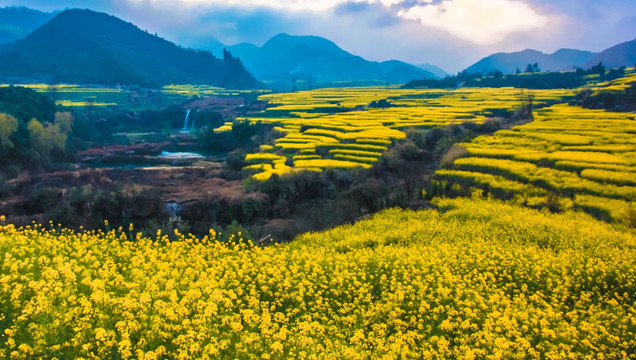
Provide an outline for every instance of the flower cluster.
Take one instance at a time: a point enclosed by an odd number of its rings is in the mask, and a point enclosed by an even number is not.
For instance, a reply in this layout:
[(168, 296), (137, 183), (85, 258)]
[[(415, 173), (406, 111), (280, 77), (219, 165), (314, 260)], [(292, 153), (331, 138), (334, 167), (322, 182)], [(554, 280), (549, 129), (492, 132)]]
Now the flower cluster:
[(636, 117), (630, 113), (620, 113), (586, 109), (564, 104), (559, 104), (541, 110), (537, 113), (533, 122), (506, 130), (498, 131), (492, 136), (481, 136), (468, 143), (462, 144), (471, 156), (454, 160), (454, 170), (439, 170), (436, 177), (463, 186), (476, 187), (487, 190), (503, 190), (505, 198), (515, 197), (519, 202), (532, 205), (547, 205), (552, 194), (558, 194), (574, 206), (594, 214), (600, 218), (633, 225), (635, 221), (636, 179)]
[[(260, 100), (268, 100), (272, 107), (246, 120), (277, 125), (274, 129), (286, 135), (261, 148), (261, 153), (247, 155), (246, 160), (251, 163), (245, 170), (256, 170), (255, 179), (266, 180), (273, 174), (283, 175), (294, 171), (307, 169), (317, 171), (330, 167), (336, 168), (367, 167), (377, 162), (393, 141), (407, 137), (404, 130), (408, 128), (430, 128), (468, 121), (480, 124), (496, 110), (510, 111), (519, 105), (520, 90), (510, 88), (501, 89), (479, 88), (451, 90), (433, 89), (406, 89), (371, 87), (340, 89), (321, 89), (291, 93), (261, 95)], [(535, 101), (539, 104), (562, 99), (575, 93), (571, 90), (536, 90)], [(232, 130), (232, 123), (226, 123), (214, 131), (220, 132)], [(385, 107), (371, 106), (383, 100)], [(312, 155), (311, 159), (296, 157)], [(282, 156), (282, 163), (277, 163)]]
[(214, 232), (201, 239), (176, 232), (176, 242), (159, 233), (153, 239), (131, 231), (75, 232), (58, 228), (47, 230), (37, 225), (18, 230), (11, 225), (0, 225), (0, 359), (102, 359), (107, 358), (136, 359), (324, 359), (410, 358), (419, 359), (517, 359), (631, 358), (636, 347), (636, 235), (634, 231), (600, 222), (582, 213), (551, 214), (494, 201), (462, 199), (436, 201), (437, 210), (414, 211), (390, 209), (352, 226), (345, 226), (321, 233), (305, 234), (292, 243), (262, 248), (238, 238), (226, 243), (216, 242)]

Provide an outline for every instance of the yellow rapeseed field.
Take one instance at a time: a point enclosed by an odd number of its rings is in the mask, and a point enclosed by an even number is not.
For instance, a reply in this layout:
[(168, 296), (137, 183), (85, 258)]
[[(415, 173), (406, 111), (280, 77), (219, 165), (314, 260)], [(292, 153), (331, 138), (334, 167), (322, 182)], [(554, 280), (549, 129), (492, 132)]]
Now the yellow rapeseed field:
[(534, 121), (508, 130), (497, 131), (493, 136), (482, 136), (462, 145), (469, 152), (469, 157), (456, 159), (452, 170), (441, 170), (437, 172), (438, 178), (465, 186), (473, 186), (484, 189), (500, 189), (515, 197), (518, 202), (528, 205), (544, 206), (557, 196), (565, 200), (564, 207), (574, 206), (585, 210), (601, 218), (634, 225), (636, 220), (636, 115), (632, 113), (610, 112), (602, 110), (592, 110), (564, 104), (559, 104), (537, 111)]
[[(366, 167), (378, 161), (382, 154), (394, 140), (406, 138), (404, 130), (410, 128), (430, 128), (469, 121), (481, 123), (496, 110), (513, 110), (519, 107), (520, 100), (524, 95), (522, 90), (510, 88), (469, 88), (453, 90), (429, 89), (406, 89), (374, 87), (326, 89), (289, 93), (261, 95), (260, 99), (269, 101), (270, 107), (256, 116), (238, 119), (275, 125), (275, 129), (285, 135), (269, 148), (261, 148), (261, 152), (283, 156), (290, 159), (293, 164), (284, 168), (262, 168), (253, 178), (266, 181), (273, 173), (281, 175), (295, 170), (312, 169), (323, 169), (329, 167)], [(575, 95), (574, 90), (537, 90), (533, 92), (537, 104), (559, 101)], [(391, 105), (385, 108), (376, 108), (368, 105), (384, 99)], [(318, 156), (309, 163), (295, 157), (300, 154)], [(228, 122), (214, 131), (230, 131), (233, 124)], [(274, 165), (269, 158), (264, 157), (259, 160), (263, 164)], [(360, 151), (373, 152), (364, 154), (352, 153)], [(248, 162), (254, 162), (254, 157), (248, 156)], [(334, 149), (351, 152), (333, 152)], [(249, 169), (256, 169), (250, 165)]]
[(130, 229), (79, 233), (57, 228), (0, 226), (0, 359), (528, 359), (636, 359), (636, 235), (635, 230), (600, 222), (583, 213), (551, 214), (485, 199), (436, 199), (437, 210), (414, 211), (389, 209), (357, 224), (319, 233), (304, 234), (291, 244), (257, 247), (239, 238), (226, 243), (217, 242), (213, 230), (203, 240), (181, 234), (154, 234), (149, 238)]

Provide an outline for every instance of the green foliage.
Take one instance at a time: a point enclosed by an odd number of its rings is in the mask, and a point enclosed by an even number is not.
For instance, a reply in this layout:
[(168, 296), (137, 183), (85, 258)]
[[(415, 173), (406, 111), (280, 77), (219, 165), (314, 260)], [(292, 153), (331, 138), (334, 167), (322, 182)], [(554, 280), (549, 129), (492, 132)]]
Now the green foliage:
[(243, 223), (249, 223), (260, 216), (263, 209), (262, 203), (255, 199), (251, 198), (245, 198), (242, 202), (241, 206), (242, 210), (242, 219)]
[(252, 123), (246, 120), (234, 120), (231, 131), (217, 132), (212, 128), (208, 128), (200, 132), (197, 139), (200, 145), (205, 149), (219, 151), (219, 150), (230, 151), (239, 148), (250, 148), (258, 144), (265, 142), (272, 130), (272, 125), (259, 122)]
[(55, 102), (48, 96), (40, 94), (33, 90), (25, 87), (17, 86), (10, 86), (6, 87), (0, 87), (0, 113), (5, 113), (13, 116), (26, 125), (30, 119), (35, 118), (45, 122), (54, 122), (56, 107)]
[(8, 150), (14, 147), (14, 145), (10, 137), (15, 133), (18, 128), (18, 122), (16, 118), (8, 114), (0, 113), (0, 149), (4, 150)]
[(27, 126), (32, 146), (38, 153), (40, 158), (44, 160), (48, 160), (52, 151), (64, 153), (66, 148), (66, 143), (68, 135), (61, 130), (64, 129), (70, 131), (71, 121), (70, 114), (59, 116), (59, 124), (58, 119), (56, 115), (56, 124), (48, 124), (44, 126), (35, 118), (30, 121)]
[(151, 35), (131, 24), (109, 15), (88, 10), (72, 9), (63, 12), (25, 38), (6, 47), (0, 49), (0, 77), (19, 78), (23, 81), (46, 83), (73, 83), (115, 85), (123, 84), (159, 88), (164, 85), (175, 84), (211, 84), (225, 87), (242, 88), (259, 86), (258, 82), (246, 71), (239, 60), (228, 55), (222, 60), (215, 57), (208, 51), (184, 49), (155, 35)]
[(589, 89), (581, 90), (576, 97), (576, 104), (583, 107), (594, 109), (600, 109), (624, 111), (632, 111), (636, 110), (636, 82), (634, 82), (623, 91), (599, 91), (595, 92)]
[[(31, 119), (38, 119), (52, 124), (55, 120), (56, 106), (52, 99), (31, 89), (16, 86), (0, 87), (0, 164), (10, 165), (24, 163), (31, 166), (39, 164), (40, 154), (33, 151), (34, 146), (31, 142), (31, 136), (27, 125)], [(61, 140), (67, 141), (55, 135), (51, 129), (49, 140), (53, 142), (52, 146), (58, 148)], [(44, 140), (39, 143), (44, 149), (50, 145), (44, 143), (45, 136), (35, 138)]]
[(54, 124), (59, 128), (60, 133), (67, 134), (71, 132), (74, 120), (73, 115), (69, 112), (56, 112), (55, 117)]
[[(597, 65), (587, 70), (577, 69), (577, 71), (559, 72), (540, 72), (539, 64), (528, 64), (524, 73), (510, 74), (504, 75), (500, 73), (496, 72), (486, 74), (478, 73), (470, 73), (465, 71), (455, 75), (448, 76), (443, 79), (435, 79), (413, 80), (404, 85), (403, 88), (419, 88), (423, 87), (434, 88), (457, 88), (460, 84), (465, 87), (492, 87), (497, 88), (506, 87), (510, 87), (532, 89), (568, 89), (580, 87), (586, 84), (590, 80), (586, 77), (591, 74), (598, 74), (606, 68), (599, 69)], [(601, 80), (609, 79), (604, 75)], [(612, 75), (621, 77), (617, 73)]]
[(229, 153), (225, 159), (225, 163), (228, 168), (232, 171), (241, 171), (241, 169), (245, 166), (244, 155), (235, 152)]

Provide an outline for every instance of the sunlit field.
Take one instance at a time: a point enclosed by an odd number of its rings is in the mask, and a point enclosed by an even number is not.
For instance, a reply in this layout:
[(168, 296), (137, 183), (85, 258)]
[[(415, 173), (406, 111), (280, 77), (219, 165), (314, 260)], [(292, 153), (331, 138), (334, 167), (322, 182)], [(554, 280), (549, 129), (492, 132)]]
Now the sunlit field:
[[(498, 111), (515, 111), (525, 95), (524, 90), (509, 88), (476, 88), (453, 90), (409, 90), (393, 88), (349, 88), (345, 89), (323, 89), (293, 93), (262, 95), (260, 99), (269, 100), (270, 107), (261, 114), (245, 119), (250, 121), (272, 124), (285, 136), (277, 140), (274, 146), (263, 146), (260, 153), (248, 155), (245, 160), (253, 164), (247, 168), (261, 171), (253, 176), (259, 180), (266, 180), (274, 173), (281, 175), (295, 171), (310, 170), (317, 171), (327, 168), (369, 167), (379, 159), (393, 140), (405, 138), (404, 130), (411, 128), (430, 128), (465, 122), (481, 123)], [(533, 92), (537, 105), (563, 101), (574, 96), (574, 90), (538, 90)], [(232, 122), (218, 128), (218, 132), (231, 130)]]
[[(96, 109), (112, 107), (129, 111), (137, 111), (152, 108), (160, 108), (164, 106), (180, 104), (187, 100), (211, 96), (227, 97), (248, 94), (253, 97), (269, 92), (264, 90), (234, 90), (205, 85), (168, 85), (159, 90), (152, 90), (128, 88), (89, 87), (70, 84), (25, 84), (20, 86), (27, 87), (50, 96), (60, 105), (67, 107), (92, 107)], [(1, 83), (0, 87), (9, 86)]]
[(123, 358), (160, 359), (272, 358), (327, 358), (350, 359), (382, 358), (533, 359), (630, 358), (636, 348), (636, 236), (633, 230), (604, 223), (580, 213), (553, 214), (487, 200), (436, 200), (437, 210), (414, 211), (387, 210), (353, 226), (344, 226), (322, 233), (306, 234), (289, 244), (257, 248), (239, 237), (227, 243), (216, 242), (214, 232), (201, 239), (181, 234), (152, 234), (149, 239), (132, 228), (83, 233), (55, 228), (48, 230), (38, 226), (18, 230), (10, 225), (0, 227), (0, 250), (5, 256), (0, 268), (0, 359), (66, 358), (85, 359)]
[(545, 205), (549, 202), (557, 202), (556, 206), (563, 208), (581, 208), (607, 220), (633, 224), (636, 219), (636, 209), (634, 203), (636, 199), (636, 115), (632, 113), (621, 113), (587, 109), (562, 104), (538, 110), (533, 122), (507, 130), (499, 131), (492, 136), (482, 136), (462, 145), (471, 156), (455, 160), (453, 169), (437, 171), (437, 176), (444, 181), (482, 189), (504, 198), (513, 198), (518, 202), (528, 205)]
[(0, 6), (0, 360), (636, 360), (636, 38), (636, 0), (591, 1), (503, 0), (297, 0), (291, 1), (11, 0)]
[(636, 82), (636, 68), (632, 67), (626, 69), (626, 74), (624, 77), (607, 82), (601, 82), (589, 88), (599, 91), (623, 91), (631, 86), (632, 83)]
[[(181, 233), (141, 233), (133, 226), (122, 228), (75, 232), (53, 223), (17, 228), (0, 216), (0, 332), (0, 359), (297, 359), (412, 359), (629, 359), (636, 353), (636, 208), (636, 113), (587, 109), (569, 104), (580, 90), (524, 90), (509, 88), (418, 89), (376, 88), (326, 89), (260, 96), (271, 107), (242, 121), (271, 124), (282, 136), (244, 157), (254, 179), (265, 181), (274, 174), (373, 167), (394, 142), (405, 138), (408, 128), (430, 129), (468, 122), (482, 124), (498, 116), (510, 116), (532, 95), (535, 112), (523, 124), (454, 145), (460, 154), (435, 172), (429, 188), (421, 192), (428, 210), (387, 209), (355, 223), (322, 232), (301, 234), (289, 243), (277, 244), (275, 238), (256, 245), (238, 232), (228, 238), (211, 230), (205, 238)], [(58, 87), (58, 101), (81, 103), (84, 95), (107, 107), (130, 95), (122, 90)], [(163, 88), (162, 95), (176, 99), (236, 93), (210, 87), (174, 86)], [(588, 88), (593, 93), (625, 90), (631, 80), (620, 79)], [(231, 131), (234, 123), (227, 123), (215, 131)]]

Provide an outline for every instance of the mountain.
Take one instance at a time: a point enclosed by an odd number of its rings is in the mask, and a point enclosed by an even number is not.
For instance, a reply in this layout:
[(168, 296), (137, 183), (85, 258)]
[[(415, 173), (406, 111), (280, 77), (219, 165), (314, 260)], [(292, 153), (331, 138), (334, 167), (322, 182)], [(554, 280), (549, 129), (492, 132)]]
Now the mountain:
[(636, 66), (636, 39), (621, 43), (605, 50), (595, 56), (583, 65), (583, 68), (589, 68), (601, 62), (607, 67), (611, 68), (615, 67), (628, 66), (626, 67)]
[(240, 44), (229, 47), (229, 51), (239, 57), (245, 65), (257, 78), (285, 87), (297, 80), (320, 86), (339, 82), (356, 83), (379, 81), (386, 83), (403, 83), (415, 78), (435, 78), (433, 73), (403, 62), (394, 60), (382, 62), (374, 62), (366, 60), (343, 50), (334, 43), (324, 38), (315, 36), (294, 36), (286, 34), (280, 34), (271, 38), (261, 47), (249, 44)]
[(0, 9), (0, 44), (12, 42), (23, 38), (31, 32), (53, 18), (57, 14), (53, 13), (47, 13), (23, 7), (5, 7)]
[(214, 37), (209, 35), (206, 35), (205, 41), (197, 41), (191, 42), (191, 46), (196, 48), (203, 49), (210, 51), (214, 56), (219, 57), (223, 57), (223, 50), (229, 47)]
[(218, 86), (239, 88), (256, 86), (258, 82), (246, 71), (240, 61), (226, 53), (223, 60), (217, 58), (207, 51), (184, 49), (155, 35), (151, 35), (132, 24), (123, 21), (113, 16), (88, 10), (73, 9), (64, 11), (23, 39), (0, 47), (0, 81), (56, 83), (54, 82), (112, 85), (116, 84), (158, 87), (168, 84), (190, 83), (195, 84), (205, 83)]
[(422, 63), (424, 64), (416, 65), (417, 67), (426, 71), (430, 72), (439, 78), (443, 78), (450, 74), (448, 73), (442, 69), (434, 65), (426, 63)]
[(528, 64), (533, 64), (537, 63), (542, 71), (551, 71), (570, 70), (574, 67), (579, 67), (594, 57), (596, 53), (585, 51), (569, 49), (561, 49), (552, 54), (546, 54), (536, 50), (528, 49), (519, 52), (507, 53), (497, 53), (484, 58), (466, 69), (465, 72), (476, 73), (487, 73), (493, 71), (500, 71), (506, 74), (514, 73), (517, 69), (524, 71)]
[(229, 47), (228, 50), (235, 56), (239, 57), (240, 59), (244, 59), (253, 57), (260, 48), (258, 46), (248, 43), (240, 43)]

